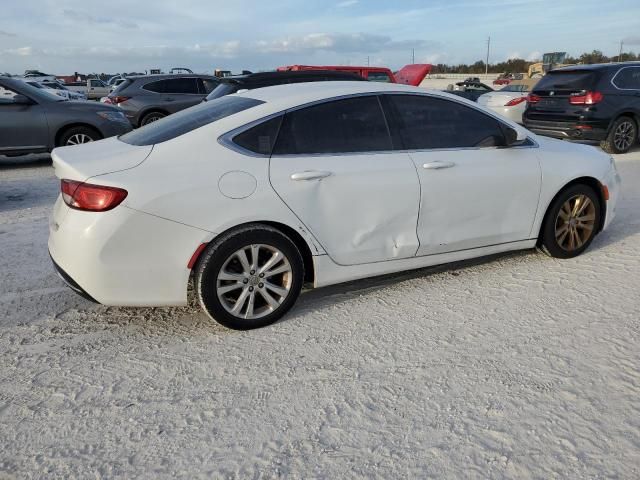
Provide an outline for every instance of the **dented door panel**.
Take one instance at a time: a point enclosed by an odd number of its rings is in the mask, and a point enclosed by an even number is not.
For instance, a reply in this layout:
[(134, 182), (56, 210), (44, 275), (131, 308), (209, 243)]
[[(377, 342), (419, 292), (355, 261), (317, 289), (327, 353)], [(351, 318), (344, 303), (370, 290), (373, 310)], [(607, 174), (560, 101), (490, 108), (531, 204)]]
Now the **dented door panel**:
[(537, 148), (517, 147), (513, 148), (493, 148), (417, 151), (410, 152), (420, 177), (422, 188), (422, 199), (418, 229), (420, 244), (418, 255), (431, 255), (530, 239), (539, 199), (541, 180), (541, 168), (536, 153)]
[(270, 163), (270, 180), (276, 192), (318, 240), (332, 260), (341, 265), (351, 265), (413, 257), (419, 246), (416, 230), (420, 200), (420, 188), (417, 174), (409, 155), (403, 152), (391, 153), (379, 153), (299, 156), (272, 156)]

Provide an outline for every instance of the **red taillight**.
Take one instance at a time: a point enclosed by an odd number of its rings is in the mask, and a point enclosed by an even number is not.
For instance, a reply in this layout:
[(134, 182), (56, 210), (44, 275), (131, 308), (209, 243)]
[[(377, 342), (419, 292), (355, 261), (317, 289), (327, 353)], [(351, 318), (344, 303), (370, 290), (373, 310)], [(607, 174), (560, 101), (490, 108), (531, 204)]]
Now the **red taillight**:
[(63, 179), (61, 182), (61, 190), (63, 199), (66, 204), (72, 208), (79, 210), (99, 212), (107, 211), (112, 209), (119, 205), (128, 195), (127, 191), (119, 188), (96, 185)]
[(125, 102), (130, 99), (130, 97), (122, 96), (110, 96), (107, 98), (111, 101), (107, 102), (114, 105)]
[(514, 106), (526, 101), (527, 99), (527, 97), (518, 97), (520, 98), (515, 98), (506, 103), (505, 106)]
[(530, 94), (526, 97), (526, 101), (531, 104), (534, 104), (540, 102), (541, 98), (540, 96), (534, 94)]
[(595, 92), (587, 92), (584, 94), (570, 95), (569, 100), (570, 104), (575, 105), (591, 105), (596, 104), (602, 101), (604, 97), (602, 93), (597, 91)]

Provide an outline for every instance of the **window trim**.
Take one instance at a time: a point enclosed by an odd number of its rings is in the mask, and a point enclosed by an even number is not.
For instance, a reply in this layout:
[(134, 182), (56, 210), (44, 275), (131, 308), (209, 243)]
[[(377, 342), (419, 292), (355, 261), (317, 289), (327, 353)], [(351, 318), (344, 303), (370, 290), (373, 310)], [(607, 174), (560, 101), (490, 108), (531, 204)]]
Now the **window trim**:
[(259, 154), (243, 148), (233, 142), (233, 137), (263, 122), (268, 121), (280, 115), (313, 106), (334, 101), (365, 96), (377, 96), (385, 121), (392, 146), (394, 145), (393, 136), (389, 127), (387, 116), (380, 95), (406, 95), (421, 96), (455, 102), (473, 109), (498, 121), (501, 128), (513, 128), (492, 112), (460, 101), (456, 98), (450, 98), (449, 96), (435, 95), (428, 92), (384, 91), (382, 92), (365, 92), (343, 95), (317, 100), (276, 112), (260, 118), (231, 130), (218, 137), (218, 143), (227, 148), (246, 156), (263, 158), (329, 157), (399, 153), (453, 151), (485, 150), (492, 149), (512, 149), (539, 148), (539, 144), (532, 136), (528, 136), (524, 144), (508, 147), (454, 147), (423, 149), (407, 149), (403, 148), (388, 150), (381, 150), (361, 152), (294, 154), (285, 154), (273, 155)]
[(610, 81), (613, 86), (618, 90), (623, 91), (640, 91), (640, 88), (622, 88), (616, 85), (614, 81), (616, 78), (623, 70), (628, 69), (636, 69), (640, 70), (640, 65), (631, 65), (629, 66), (625, 66), (619, 69), (613, 76)]

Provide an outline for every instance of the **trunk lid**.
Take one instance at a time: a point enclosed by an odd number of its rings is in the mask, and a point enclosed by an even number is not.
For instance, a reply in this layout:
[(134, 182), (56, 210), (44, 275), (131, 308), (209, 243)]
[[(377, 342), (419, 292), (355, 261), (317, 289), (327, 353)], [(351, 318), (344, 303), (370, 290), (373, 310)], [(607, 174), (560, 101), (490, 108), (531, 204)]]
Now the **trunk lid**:
[(101, 141), (72, 146), (55, 148), (51, 154), (56, 176), (61, 179), (84, 181), (94, 176), (116, 172), (133, 168), (141, 164), (149, 155), (153, 149), (153, 145), (145, 146), (135, 146), (119, 141), (115, 136)]
[(415, 86), (419, 86), (427, 74), (431, 72), (432, 65), (428, 64), (411, 64), (405, 66), (400, 70), (394, 74), (397, 83)]
[(573, 112), (576, 108), (570, 104), (569, 99), (572, 95), (577, 95), (594, 89), (597, 83), (598, 77), (596, 72), (592, 70), (563, 70), (551, 71), (538, 82), (533, 90), (534, 94), (540, 97), (540, 101), (534, 104), (529, 107), (532, 112), (567, 113)]

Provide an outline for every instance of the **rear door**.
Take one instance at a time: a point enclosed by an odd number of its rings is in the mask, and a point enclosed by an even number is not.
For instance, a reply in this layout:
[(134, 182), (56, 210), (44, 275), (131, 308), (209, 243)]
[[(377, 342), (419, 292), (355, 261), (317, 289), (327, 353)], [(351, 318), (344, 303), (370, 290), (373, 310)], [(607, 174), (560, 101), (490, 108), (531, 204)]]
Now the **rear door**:
[(499, 121), (479, 110), (455, 101), (423, 95), (394, 95), (383, 95), (385, 107), (389, 110), (390, 126), (394, 138), (398, 137), (411, 156), (420, 179), (421, 187), (421, 202), (418, 230), (420, 245), (418, 255), (431, 255), (513, 242), (529, 239), (538, 204), (541, 181), (541, 170), (534, 145), (504, 148), (504, 132)]
[(163, 80), (163, 86), (162, 101), (163, 105), (171, 114), (197, 104), (201, 102), (205, 95), (201, 93), (198, 84), (198, 79), (194, 77), (180, 77)]
[(619, 102), (621, 108), (635, 111), (636, 115), (640, 115), (640, 67), (636, 66), (632, 66), (628, 67), (624, 67), (617, 72), (612, 79), (612, 84), (618, 89), (618, 93), (623, 97), (623, 101)]
[(48, 150), (49, 128), (43, 107), (37, 103), (29, 104), (18, 104), (14, 102), (14, 96), (18, 93), (10, 89), (0, 86), (0, 154), (31, 152), (43, 152)]
[(378, 97), (373, 95), (334, 100), (290, 111), (285, 114), (270, 162), (270, 177), (273, 188), (288, 206), (315, 236), (332, 259), (340, 265), (353, 265), (411, 257), (415, 255), (418, 247), (416, 228), (420, 198), (420, 186), (414, 165), (407, 153), (394, 150)]

